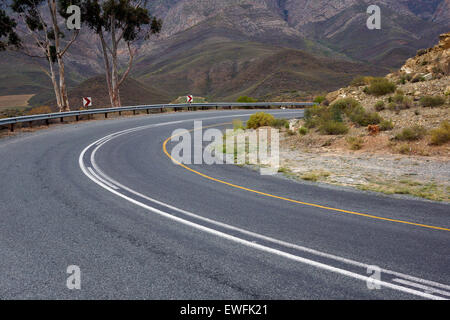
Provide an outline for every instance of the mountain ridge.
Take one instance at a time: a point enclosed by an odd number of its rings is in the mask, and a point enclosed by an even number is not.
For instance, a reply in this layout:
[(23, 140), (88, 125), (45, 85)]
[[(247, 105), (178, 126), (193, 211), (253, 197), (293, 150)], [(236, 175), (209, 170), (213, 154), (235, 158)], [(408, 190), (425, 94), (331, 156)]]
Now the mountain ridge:
[[(367, 15), (366, 10), (371, 1), (367, 0), (312, 1), (306, 0), (158, 0), (148, 3), (152, 13), (164, 20), (162, 35), (141, 45), (131, 76), (153, 87), (151, 76), (155, 76), (154, 87), (164, 90), (175, 88), (173, 96), (183, 95), (182, 90), (189, 91), (204, 87), (199, 93), (219, 98), (234, 97), (267, 78), (275, 79), (262, 71), (260, 78), (248, 87), (231, 94), (226, 88), (232, 88), (238, 74), (220, 80), (213, 74), (215, 70), (224, 70), (228, 73), (243, 72), (244, 68), (226, 67), (232, 61), (250, 64), (259, 62), (281, 50), (301, 50), (315, 57), (338, 59), (352, 64), (347, 76), (343, 77), (338, 72), (330, 78), (337, 79), (339, 87), (343, 85), (342, 80), (350, 81), (351, 75), (369, 72), (380, 75), (398, 67), (419, 49), (432, 46), (435, 38), (450, 29), (449, 8), (450, 0), (381, 0), (376, 2), (382, 8), (382, 30), (368, 30), (366, 26)], [(94, 36), (89, 32), (84, 32), (68, 54), (66, 59), (69, 87), (74, 88), (84, 80), (102, 73), (102, 62)], [(0, 53), (0, 68), (7, 74), (15, 79), (12, 83), (19, 83), (21, 78), (28, 82), (27, 86), (11, 85), (7, 77), (0, 78), (0, 94), (17, 93), (34, 93), (51, 87), (50, 81), (43, 76), (23, 78), (27, 74), (34, 74), (39, 64), (25, 58), (7, 58), (11, 53)], [(200, 67), (186, 60), (197, 55), (200, 42), (204, 44), (202, 51), (209, 52), (208, 46), (226, 43), (227, 51), (222, 55), (211, 52), (217, 59), (215, 69), (212, 65)], [(279, 73), (278, 79), (292, 79), (285, 90), (292, 88), (303, 79), (315, 80), (301, 70), (296, 68)], [(325, 88), (328, 82), (319, 79), (309, 90), (325, 91), (336, 87)], [(277, 95), (282, 88), (265, 86), (267, 91), (258, 96)], [(239, 53), (248, 56), (235, 58), (229, 49), (234, 46), (245, 48)], [(168, 71), (167, 66), (176, 66), (184, 70), (188, 76)], [(164, 77), (157, 73), (158, 69), (165, 70), (168, 74)], [(196, 74), (200, 71), (209, 75), (196, 78)], [(362, 64), (371, 64), (373, 68), (364, 68)], [(255, 68), (265, 71), (266, 67)], [(250, 77), (244, 73), (241, 77)]]

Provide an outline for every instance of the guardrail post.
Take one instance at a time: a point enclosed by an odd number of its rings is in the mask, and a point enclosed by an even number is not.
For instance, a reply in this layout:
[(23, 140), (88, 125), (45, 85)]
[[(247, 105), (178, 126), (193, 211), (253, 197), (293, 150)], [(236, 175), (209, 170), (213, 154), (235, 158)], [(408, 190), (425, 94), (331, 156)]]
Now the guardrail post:
[(10, 131), (13, 132), (14, 132), (14, 124), (10, 124)]
[(122, 112), (120, 110), (119, 112), (119, 116), (122, 116)]
[(151, 110), (147, 109), (146, 110), (147, 115), (151, 112), (149, 111)]
[(29, 127), (32, 128), (32, 121), (29, 122)]
[(133, 110), (133, 115), (136, 115), (136, 110)]
[(76, 115), (76, 121), (79, 121), (79, 115)]
[(48, 127), (50, 125), (49, 120), (50, 119), (45, 119), (45, 122)]
[(61, 124), (62, 123), (64, 122), (64, 118), (62, 116), (60, 119)]
[(108, 118), (108, 113), (105, 113), (105, 119)]

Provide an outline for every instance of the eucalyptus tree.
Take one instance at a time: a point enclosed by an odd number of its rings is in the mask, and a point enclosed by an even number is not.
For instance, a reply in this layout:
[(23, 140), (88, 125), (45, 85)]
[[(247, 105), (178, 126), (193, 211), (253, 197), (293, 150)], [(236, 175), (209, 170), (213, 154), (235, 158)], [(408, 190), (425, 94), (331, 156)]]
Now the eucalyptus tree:
[[(20, 18), (24, 28), (23, 33), (27, 40), (23, 42), (23, 51), (30, 56), (34, 57), (43, 58), (48, 62), (48, 70), (44, 70), (52, 82), (58, 107), (60, 111), (69, 111), (70, 108), (66, 85), (64, 57), (68, 50), (77, 38), (80, 32), (79, 28), (70, 30), (62, 26), (66, 26), (65, 21), (69, 16), (66, 9), (71, 5), (80, 5), (82, 0), (12, 0), (11, 8)], [(69, 33), (70, 35), (69, 41), (64, 40)]]
[(19, 48), (21, 44), (21, 41), (16, 32), (15, 29), (17, 25), (16, 21), (13, 18), (9, 17), (5, 10), (2, 8), (0, 8), (0, 51), (6, 50), (6, 48), (10, 47), (14, 47)]
[[(84, 25), (87, 25), (98, 37), (100, 43), (103, 56), (106, 79), (112, 108), (121, 106), (120, 93), (119, 88), (128, 76), (137, 53), (138, 47), (144, 41), (149, 39), (151, 35), (155, 35), (161, 31), (162, 24), (161, 20), (151, 15), (147, 8), (147, 1), (143, 0), (82, 0), (82, 18)], [(128, 58), (127, 65), (123, 68), (124, 71), (120, 73), (119, 56), (119, 52), (123, 51), (124, 48)]]

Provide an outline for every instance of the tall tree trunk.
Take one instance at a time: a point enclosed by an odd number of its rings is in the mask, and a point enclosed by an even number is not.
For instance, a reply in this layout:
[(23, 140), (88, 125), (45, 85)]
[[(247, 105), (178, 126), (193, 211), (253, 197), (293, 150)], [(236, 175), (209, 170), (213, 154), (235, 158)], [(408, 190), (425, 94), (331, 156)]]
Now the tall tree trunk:
[(100, 30), (99, 35), (101, 42), (102, 49), (104, 62), (105, 66), (105, 73), (108, 90), (111, 106), (112, 107), (114, 107), (114, 103), (112, 87), (111, 78), (111, 72), (107, 48), (107, 46), (102, 30), (101, 32)]
[(66, 87), (65, 78), (65, 72), (64, 65), (62, 58), (62, 57), (58, 59), (59, 75), (59, 84), (61, 100), (63, 112), (66, 111), (70, 111), (70, 108), (68, 96)]
[[(51, 79), (53, 86), (56, 98), (58, 108), (61, 113), (63, 111), (63, 107), (61, 101), (61, 97), (60, 92), (53, 67), (53, 63), (51, 59), (50, 54), (48, 54), (48, 59), (50, 72), (49, 75)], [(48, 51), (50, 50), (48, 47)]]
[(117, 65), (117, 58), (116, 53), (115, 55), (113, 51), (112, 60), (112, 87), (113, 99), (114, 107), (120, 107), (120, 103), (118, 95), (119, 95), (118, 84)]
[(120, 107), (119, 87), (118, 78), (118, 64), (117, 57), (118, 45), (116, 37), (115, 18), (114, 14), (113, 16), (112, 14), (111, 21), (111, 34), (112, 46), (111, 50), (112, 66), (112, 85), (113, 97), (114, 107)]
[(64, 64), (63, 57), (61, 53), (60, 36), (59, 28), (57, 18), (57, 9), (56, 0), (48, 0), (48, 2), (53, 28), (55, 46), (56, 54), (56, 58), (58, 63), (59, 75), (59, 87), (60, 97), (62, 108), (61, 106), (61, 111), (70, 111), (70, 107), (68, 98), (66, 85), (65, 78), (65, 69)]

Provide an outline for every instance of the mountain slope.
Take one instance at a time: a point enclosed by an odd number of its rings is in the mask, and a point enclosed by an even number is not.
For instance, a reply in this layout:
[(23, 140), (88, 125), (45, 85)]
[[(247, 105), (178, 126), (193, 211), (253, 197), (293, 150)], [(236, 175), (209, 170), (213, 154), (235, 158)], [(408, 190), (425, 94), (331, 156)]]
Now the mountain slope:
[(336, 88), (347, 83), (358, 74), (387, 74), (387, 69), (363, 64), (323, 57), (315, 57), (305, 51), (274, 46), (263, 45), (255, 42), (233, 41), (226, 41), (210, 38), (185, 51), (180, 51), (177, 55), (161, 56), (154, 59), (150, 57), (139, 62), (136, 71), (135, 76), (144, 83), (166, 91), (179, 95), (191, 94), (209, 97), (209, 100), (233, 100), (241, 95), (250, 95), (262, 99), (268, 96), (275, 96), (284, 92), (295, 91), (301, 93), (304, 97), (318, 91), (325, 91), (331, 88)]
[[(173, 97), (162, 91), (145, 85), (138, 81), (132, 78), (128, 78), (123, 84), (120, 89), (122, 105), (137, 105), (152, 104), (169, 103), (173, 98)], [(84, 81), (79, 85), (69, 91), (69, 100), (72, 110), (76, 110), (81, 107), (83, 97), (91, 97), (93, 102), (92, 108), (110, 107), (110, 102), (105, 80), (104, 76), (98, 76)], [(49, 94), (40, 94), (31, 99), (30, 104), (37, 105), (45, 104), (50, 106), (53, 110), (57, 111), (56, 102), (53, 98), (48, 100)]]
[[(414, 55), (419, 48), (430, 47), (436, 37), (450, 29), (450, 0), (379, 0), (375, 3), (382, 8), (382, 30), (368, 30), (366, 26), (367, 15), (366, 10), (373, 0), (155, 0), (148, 3), (151, 12), (164, 20), (162, 33), (158, 38), (141, 43), (132, 76), (148, 85), (170, 92), (170, 96), (184, 95), (188, 92), (222, 99), (231, 98), (244, 92), (261, 97), (291, 90), (307, 92), (330, 90), (343, 85), (355, 74), (381, 74), (400, 66), (404, 60)], [(41, 103), (52, 98), (49, 81), (36, 62), (16, 54), (0, 53), (0, 95), (40, 93), (32, 101)], [(95, 35), (84, 29), (66, 57), (67, 76), (69, 91), (88, 78), (103, 73), (103, 64)], [(283, 66), (278, 61), (272, 62), (268, 58), (286, 50), (304, 50), (299, 55), (310, 53), (310, 66), (294, 63)], [(338, 59), (350, 63), (348, 71), (342, 72), (337, 62), (333, 68), (331, 61)], [(251, 65), (256, 74), (250, 74), (246, 71)], [(274, 63), (278, 70), (272, 71), (270, 63)], [(126, 62), (128, 57), (121, 55), (121, 61)], [(320, 65), (327, 61), (325, 69)]]

